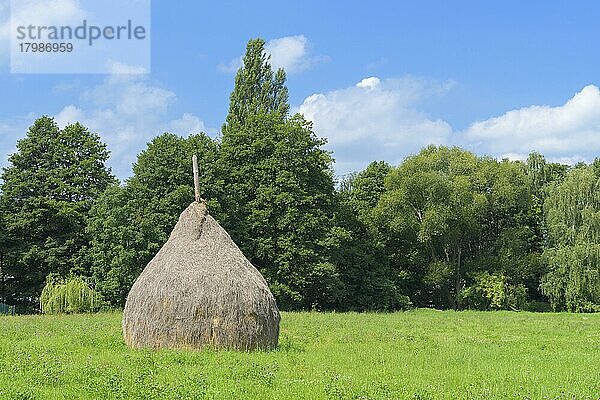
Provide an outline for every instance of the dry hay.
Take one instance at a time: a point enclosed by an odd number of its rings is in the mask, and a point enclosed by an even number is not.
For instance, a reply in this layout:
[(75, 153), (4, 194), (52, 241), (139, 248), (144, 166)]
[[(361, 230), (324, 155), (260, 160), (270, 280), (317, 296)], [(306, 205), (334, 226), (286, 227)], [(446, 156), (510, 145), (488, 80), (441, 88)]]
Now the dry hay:
[(181, 215), (169, 239), (149, 263), (133, 285), (126, 302), (123, 320), (123, 332), (126, 343), (131, 347), (172, 348), (201, 348), (207, 346), (217, 348), (230, 348), (244, 350), (275, 348), (278, 342), (280, 316), (275, 301), (262, 275), (245, 257), (227, 233), (208, 213), (204, 203), (193, 202)]

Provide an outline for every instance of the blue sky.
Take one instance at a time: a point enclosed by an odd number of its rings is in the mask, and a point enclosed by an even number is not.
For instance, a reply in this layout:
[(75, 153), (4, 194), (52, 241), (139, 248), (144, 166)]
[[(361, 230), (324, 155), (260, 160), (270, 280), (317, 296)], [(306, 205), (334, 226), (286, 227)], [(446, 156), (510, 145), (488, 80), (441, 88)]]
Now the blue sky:
[[(600, 47), (600, 3), (593, 1), (496, 1), (428, 1), (260, 2), (152, 1), (152, 73), (135, 75), (10, 75), (6, 28), (9, 15), (8, 0), (0, 0), (0, 165), (6, 165), (6, 158), (34, 119), (43, 114), (55, 116), (62, 124), (80, 119), (103, 137), (112, 152), (110, 164), (119, 178), (130, 176), (130, 165), (149, 139), (166, 130), (183, 135), (202, 129), (215, 137), (225, 117), (236, 65), (248, 39), (259, 36), (267, 40), (274, 64), (287, 67), (291, 107), (313, 121), (317, 135), (329, 138), (328, 146), (336, 159), (335, 172), (342, 174), (363, 168), (370, 160), (383, 159), (395, 164), (428, 143), (458, 145), (481, 154), (519, 159), (534, 149), (544, 153), (551, 159), (565, 162), (590, 161), (600, 154)], [(54, 11), (77, 0), (49, 0)]]

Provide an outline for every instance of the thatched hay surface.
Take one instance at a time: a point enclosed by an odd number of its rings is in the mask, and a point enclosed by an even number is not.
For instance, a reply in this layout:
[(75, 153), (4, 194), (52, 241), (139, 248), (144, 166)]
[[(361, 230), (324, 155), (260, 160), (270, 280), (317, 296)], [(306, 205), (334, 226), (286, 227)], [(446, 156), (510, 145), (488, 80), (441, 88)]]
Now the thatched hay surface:
[(274, 348), (278, 341), (280, 315), (274, 299), (263, 277), (245, 257), (227, 233), (208, 213), (205, 204), (194, 202), (181, 215), (169, 239), (147, 266), (134, 284), (128, 296), (124, 312), (123, 331), (126, 343), (131, 347), (174, 348), (201, 348), (205, 346), (246, 350)]

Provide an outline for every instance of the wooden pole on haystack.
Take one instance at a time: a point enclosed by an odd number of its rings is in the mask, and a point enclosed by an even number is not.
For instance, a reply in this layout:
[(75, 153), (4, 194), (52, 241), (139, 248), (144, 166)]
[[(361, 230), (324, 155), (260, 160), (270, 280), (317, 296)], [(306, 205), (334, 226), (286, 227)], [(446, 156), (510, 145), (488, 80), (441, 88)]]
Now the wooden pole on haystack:
[(192, 159), (193, 165), (194, 186), (195, 192), (195, 200), (196, 202), (200, 202), (199, 178), (198, 164), (196, 155), (193, 155)]

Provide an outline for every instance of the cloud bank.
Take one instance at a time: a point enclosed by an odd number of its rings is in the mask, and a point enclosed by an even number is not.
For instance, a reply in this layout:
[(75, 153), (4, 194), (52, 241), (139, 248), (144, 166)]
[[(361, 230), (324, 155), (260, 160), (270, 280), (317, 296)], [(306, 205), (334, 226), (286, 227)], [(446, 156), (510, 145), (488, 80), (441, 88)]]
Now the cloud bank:
[(316, 134), (329, 140), (328, 148), (333, 150), (336, 161), (336, 172), (341, 175), (364, 168), (372, 160), (384, 160), (396, 165), (408, 155), (416, 153), (423, 147), (432, 144), (458, 145), (481, 155), (485, 154), (500, 158), (519, 159), (524, 160), (531, 151), (541, 152), (551, 161), (572, 164), (581, 161), (590, 162), (600, 155), (600, 89), (593, 85), (586, 86), (560, 106), (536, 105), (509, 111), (501, 115), (472, 123), (465, 131), (455, 131), (447, 121), (433, 117), (423, 110), (422, 100), (443, 95), (453, 87), (453, 81), (438, 83), (424, 79), (409, 77), (398, 79), (381, 79), (377, 77), (367, 77), (353, 86), (324, 93), (316, 93), (306, 98), (296, 110), (313, 122)]
[(110, 165), (117, 176), (123, 178), (130, 175), (131, 165), (135, 160), (138, 153), (144, 149), (146, 143), (159, 134), (169, 132), (185, 136), (206, 130), (203, 121), (198, 117), (190, 113), (185, 113), (179, 117), (172, 119), (168, 108), (177, 100), (175, 93), (151, 83), (146, 75), (109, 75), (103, 82), (92, 89), (82, 92), (80, 104), (66, 105), (55, 117), (57, 123), (62, 127), (68, 124), (78, 121), (100, 135), (111, 151)]
[(429, 144), (449, 144), (453, 128), (446, 122), (432, 117), (418, 109), (419, 102), (428, 97), (442, 95), (452, 87), (452, 82), (437, 83), (423, 79), (408, 77), (400, 79), (386, 79), (382, 80), (377, 77), (368, 77), (350, 87), (323, 93), (314, 94), (306, 98), (296, 110), (312, 121), (317, 135), (328, 138), (328, 147), (333, 150), (336, 161), (336, 171), (342, 174), (362, 168), (371, 161), (384, 159), (392, 163), (398, 163), (408, 154), (418, 152), (420, 148)]
[(591, 161), (596, 157), (600, 156), (600, 91), (598, 87), (593, 85), (588, 85), (570, 99), (563, 105), (552, 107), (545, 105), (537, 105), (509, 111), (497, 117), (473, 123), (464, 133), (464, 140), (473, 143), (473, 149), (479, 153), (484, 153), (502, 157), (521, 159), (526, 158), (528, 153), (534, 150), (542, 153), (555, 160), (563, 162)]

